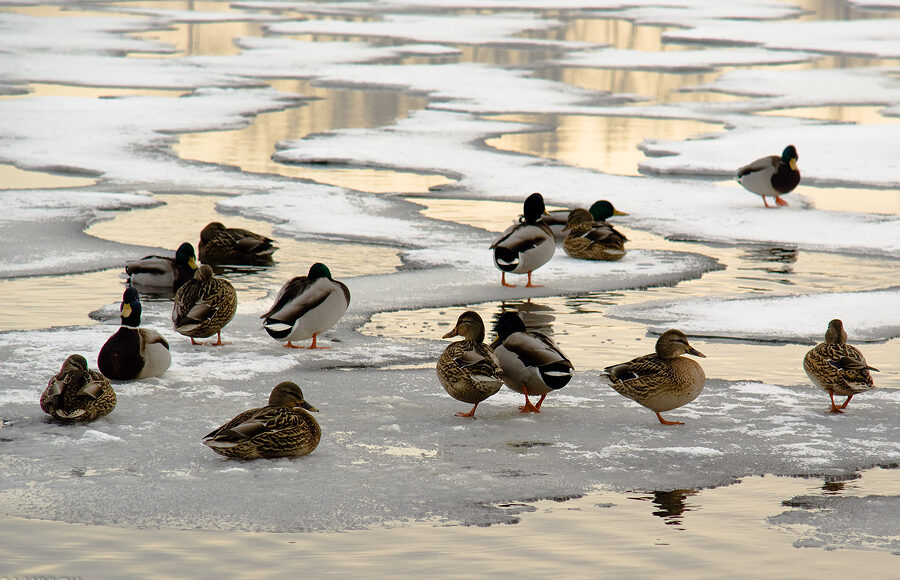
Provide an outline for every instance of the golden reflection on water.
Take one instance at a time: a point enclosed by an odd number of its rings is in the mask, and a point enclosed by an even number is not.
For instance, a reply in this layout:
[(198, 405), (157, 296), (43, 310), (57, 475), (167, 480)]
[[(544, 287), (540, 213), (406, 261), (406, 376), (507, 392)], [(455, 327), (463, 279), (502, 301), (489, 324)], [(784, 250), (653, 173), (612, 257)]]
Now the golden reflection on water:
[(428, 102), (425, 98), (403, 95), (393, 91), (364, 90), (340, 90), (317, 87), (304, 80), (274, 81), (272, 85), (282, 92), (310, 97), (303, 105), (280, 111), (265, 113), (256, 116), (253, 123), (242, 129), (226, 131), (182, 134), (174, 147), (175, 152), (184, 159), (231, 165), (248, 172), (282, 175), (286, 177), (308, 179), (326, 184), (374, 193), (399, 192), (427, 192), (431, 187), (451, 182), (445, 176), (377, 169), (326, 168), (278, 163), (271, 159), (275, 144), (285, 141), (302, 139), (308, 135), (346, 127), (374, 127), (392, 124), (399, 119), (405, 118), (412, 110), (424, 108)]
[[(240, 37), (263, 37), (263, 24), (255, 22), (238, 22), (229, 22), (175, 23), (163, 29), (132, 34), (135, 37), (167, 43), (174, 47), (174, 51), (166, 54), (152, 53), (135, 53), (131, 56), (148, 57), (177, 58), (188, 56), (199, 56), (210, 55), (221, 56), (238, 55), (242, 50), (233, 42)], [(212, 10), (220, 12), (227, 10), (227, 4), (217, 4), (218, 8)]]
[(97, 181), (92, 178), (74, 177), (20, 169), (12, 165), (0, 164), (0, 190), (27, 189), (73, 188), (90, 185)]
[(685, 140), (701, 134), (720, 130), (723, 125), (696, 121), (617, 116), (613, 117), (603, 117), (560, 115), (503, 115), (494, 117), (499, 120), (546, 125), (553, 128), (547, 131), (512, 133), (487, 140), (486, 144), (501, 150), (560, 160), (566, 164), (598, 170), (606, 173), (624, 175), (638, 175), (638, 164), (647, 159), (638, 146), (646, 139)]
[(185, 95), (187, 91), (176, 89), (143, 89), (112, 87), (75, 86), (49, 83), (31, 83), (27, 85), (29, 93), (21, 95), (10, 95), (0, 96), (0, 99), (10, 99), (30, 97), (66, 97), (91, 99), (112, 98), (130, 96), (146, 96), (179, 97)]

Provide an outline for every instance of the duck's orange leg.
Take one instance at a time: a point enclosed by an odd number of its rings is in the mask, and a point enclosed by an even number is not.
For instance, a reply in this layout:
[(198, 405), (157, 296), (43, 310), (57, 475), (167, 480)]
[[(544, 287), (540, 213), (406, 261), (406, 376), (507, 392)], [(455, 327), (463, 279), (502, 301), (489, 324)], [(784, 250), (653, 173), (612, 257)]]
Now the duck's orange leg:
[[(830, 392), (831, 402), (831, 408), (826, 412), (829, 413), (837, 413), (841, 414), (845, 412), (835, 404), (834, 400), (834, 396), (833, 392)], [(849, 402), (849, 398), (848, 401), (846, 402)]]
[(328, 349), (332, 347), (321, 346), (317, 346), (317, 333), (313, 333), (312, 340), (312, 342), (308, 349)]
[(507, 283), (505, 280), (505, 275), (506, 271), (502, 272), (501, 281), (502, 286), (511, 288), (516, 287), (516, 285)]
[(293, 343), (289, 340), (286, 344), (283, 345), (283, 347), (288, 348), (295, 349), (299, 349), (304, 347), (302, 347), (297, 345), (291, 344)]
[(201, 345), (203, 344), (198, 342), (192, 337), (190, 337), (191, 343), (191, 344), (195, 346), (197, 345)]
[(478, 403), (476, 403), (473, 407), (470, 412), (466, 413), (460, 412), (456, 413), (455, 416), (460, 417), (470, 417), (475, 418), (475, 411), (477, 407)]
[(547, 395), (546, 392), (545, 394), (541, 396), (535, 407), (539, 412), (543, 402)]
[(778, 196), (776, 194), (775, 198), (776, 204), (779, 206), (785, 206), (789, 205), (788, 202), (787, 202)]
[(683, 422), (673, 421), (669, 421), (663, 418), (659, 412), (656, 412), (657, 417), (660, 423), (664, 425), (681, 425), (685, 424)]
[(525, 413), (530, 412), (539, 413), (541, 412), (539, 408), (534, 406), (530, 401), (527, 392), (527, 388), (523, 387), (523, 393), (525, 396), (526, 402), (524, 406), (519, 407), (520, 412)]
[(532, 273), (530, 270), (528, 273), (528, 281), (526, 285), (526, 287), (532, 288), (535, 287), (542, 287), (542, 285), (538, 285), (532, 284)]
[(853, 396), (854, 395), (849, 395), (851, 396), (848, 396), (844, 403), (840, 406), (840, 409), (846, 409), (849, 403)]
[(761, 196), (766, 208), (770, 208), (771, 206), (768, 205), (767, 200), (765, 195)]
[(212, 346), (221, 346), (225, 344), (227, 344), (222, 342), (221, 336), (221, 332), (220, 330), (217, 334), (217, 342), (213, 343), (208, 343)]

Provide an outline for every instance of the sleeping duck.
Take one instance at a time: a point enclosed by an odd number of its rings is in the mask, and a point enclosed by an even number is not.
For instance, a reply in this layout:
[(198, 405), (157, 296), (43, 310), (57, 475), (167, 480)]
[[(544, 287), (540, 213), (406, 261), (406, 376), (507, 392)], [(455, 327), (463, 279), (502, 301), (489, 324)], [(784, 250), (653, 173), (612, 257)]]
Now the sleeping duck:
[(282, 286), (271, 309), (261, 316), (264, 320), (264, 328), (272, 338), (281, 341), (287, 341), (284, 346), (288, 348), (304, 348), (292, 344), (292, 341), (313, 338), (309, 349), (326, 348), (317, 345), (317, 335), (334, 326), (347, 310), (350, 302), (350, 292), (346, 285), (339, 281), (334, 280), (328, 267), (321, 263), (315, 263), (310, 268), (307, 276), (301, 276), (290, 279)]
[[(552, 210), (543, 219), (553, 233), (556, 241), (563, 241), (566, 237), (566, 232), (563, 231), (567, 224), (569, 216), (572, 210), (577, 208), (570, 209)], [(606, 222), (611, 216), (627, 216), (628, 214), (615, 208), (612, 203), (607, 200), (598, 200), (592, 204), (588, 210), (593, 217), (593, 220), (599, 222)]]
[(228, 228), (219, 222), (212, 222), (202, 229), (200, 236), (199, 251), (200, 260), (205, 263), (216, 264), (249, 265), (266, 265), (272, 263), (272, 255), (278, 248), (273, 245), (273, 240), (269, 238), (244, 229), (236, 228)]
[[(828, 413), (843, 413), (854, 395), (875, 388), (874, 381), (869, 371), (879, 371), (876, 368), (869, 366), (859, 349), (847, 343), (847, 334), (840, 319), (835, 319), (830, 321), (825, 334), (825, 342), (820, 343), (806, 353), (803, 362), (803, 368), (814, 384), (829, 393), (831, 400), (831, 407)], [(839, 408), (834, 401), (834, 394), (848, 397)]]
[(190, 243), (185, 242), (178, 247), (174, 258), (163, 256), (147, 256), (139, 260), (127, 262), (125, 268), (128, 278), (129, 285), (145, 293), (165, 293), (177, 291), (184, 283), (193, 278), (197, 265), (194, 249)]
[(321, 428), (309, 411), (318, 412), (316, 408), (306, 401), (299, 386), (291, 382), (282, 382), (273, 389), (269, 397), (267, 406), (245, 411), (205, 436), (203, 443), (219, 454), (230, 458), (247, 459), (290, 457), (307, 455), (317, 447), (321, 437)]
[(595, 221), (594, 216), (586, 210), (578, 208), (571, 211), (565, 230), (566, 236), (563, 246), (566, 253), (573, 258), (589, 260), (612, 261), (620, 260), (626, 253), (624, 245), (628, 239), (608, 223)]
[(705, 382), (705, 374), (702, 368), (696, 361), (680, 356), (686, 354), (705, 358), (705, 355), (696, 350), (689, 344), (686, 336), (681, 331), (672, 329), (665, 332), (656, 340), (655, 353), (639, 357), (627, 362), (605, 367), (604, 373), (610, 381), (612, 387), (620, 394), (637, 402), (655, 412), (660, 423), (664, 425), (680, 425), (684, 423), (665, 420), (660, 413), (686, 405), (695, 399), (703, 389)]
[(761, 196), (766, 207), (770, 207), (767, 202), (766, 197), (773, 196), (778, 206), (789, 205), (780, 196), (789, 193), (794, 190), (799, 183), (801, 176), (797, 166), (798, 155), (796, 148), (792, 145), (788, 145), (780, 157), (776, 155), (767, 156), (756, 160), (738, 169), (737, 180), (744, 188), (751, 192)]
[(455, 416), (464, 417), (475, 417), (475, 411), (479, 403), (498, 392), (502, 384), (502, 371), (499, 360), (491, 347), (484, 343), (485, 329), (482, 319), (479, 314), (473, 311), (466, 311), (459, 316), (455, 327), (442, 337), (462, 336), (464, 340), (454, 342), (447, 346), (438, 361), (436, 369), (439, 380), (444, 388), (454, 399), (474, 405), (468, 413), (458, 412)]
[(193, 279), (186, 283), (176, 292), (172, 314), (172, 318), (175, 330), (181, 334), (190, 337), (192, 345), (197, 345), (195, 338), (205, 338), (217, 333), (218, 341), (209, 345), (219, 346), (224, 344), (221, 339), (221, 329), (234, 318), (237, 307), (237, 296), (234, 288), (227, 280), (215, 277), (212, 268), (205, 264), (198, 268)]
[(105, 376), (113, 380), (126, 381), (159, 376), (169, 368), (171, 360), (169, 345), (164, 337), (154, 330), (140, 327), (142, 308), (137, 291), (132, 287), (128, 287), (123, 294), (120, 312), (121, 326), (106, 342), (101, 349), (98, 356), (98, 367)]
[(75, 354), (69, 356), (64, 362), (59, 372), (51, 378), (40, 398), (41, 409), (53, 418), (65, 423), (92, 421), (110, 413), (116, 407), (116, 395), (107, 378), (99, 372), (88, 369), (88, 365), (84, 356)]
[[(574, 367), (551, 338), (537, 331), (528, 331), (519, 314), (514, 312), (504, 312), (499, 318), (495, 326), (497, 338), (491, 345), (499, 359), (503, 374), (502, 379), (510, 389), (525, 395), (525, 405), (520, 407), (520, 412), (539, 412), (546, 395), (567, 385), (573, 376)], [(530, 402), (529, 395), (540, 395), (540, 399), (535, 406)]]
[(502, 271), (501, 282), (504, 287), (515, 287), (515, 285), (506, 283), (505, 273), (527, 273), (528, 277), (526, 287), (536, 287), (532, 283), (532, 272), (547, 263), (552, 257), (555, 250), (555, 243), (553, 235), (548, 226), (542, 221), (542, 217), (546, 212), (543, 198), (540, 193), (533, 193), (525, 200), (523, 215), (518, 223), (507, 229), (489, 248), (494, 250), (493, 258), (495, 266)]

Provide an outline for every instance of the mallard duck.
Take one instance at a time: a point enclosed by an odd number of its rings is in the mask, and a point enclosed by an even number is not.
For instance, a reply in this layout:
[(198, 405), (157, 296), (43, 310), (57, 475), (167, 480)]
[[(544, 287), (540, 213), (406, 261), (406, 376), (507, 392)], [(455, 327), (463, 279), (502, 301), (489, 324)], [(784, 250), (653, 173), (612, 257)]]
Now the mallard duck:
[[(511, 390), (525, 395), (525, 405), (520, 407), (520, 412), (540, 412), (541, 406), (547, 394), (566, 386), (572, 378), (574, 366), (550, 337), (536, 331), (528, 331), (524, 323), (518, 313), (507, 312), (500, 315), (495, 327), (497, 338), (491, 345), (499, 359), (503, 374), (502, 379)], [(536, 405), (530, 402), (529, 395), (540, 395), (540, 399)]]
[(191, 343), (196, 346), (195, 338), (204, 338), (217, 334), (218, 338), (217, 343), (208, 343), (215, 346), (222, 346), (221, 329), (231, 321), (237, 309), (237, 297), (234, 288), (227, 280), (215, 277), (212, 268), (205, 264), (199, 267), (193, 279), (186, 283), (176, 292), (172, 316), (173, 323), (176, 331), (191, 338)]
[(270, 238), (239, 228), (228, 228), (219, 222), (212, 222), (202, 229), (200, 236), (199, 251), (200, 260), (205, 263), (218, 264), (252, 265), (265, 264), (272, 262), (272, 255), (277, 249)]
[(230, 458), (247, 459), (290, 457), (307, 455), (317, 447), (321, 437), (321, 429), (315, 418), (307, 411), (318, 412), (316, 408), (306, 401), (299, 386), (292, 382), (281, 382), (273, 389), (269, 397), (267, 406), (245, 411), (205, 436), (203, 443), (219, 454)]
[(548, 262), (552, 257), (555, 250), (554, 237), (548, 226), (542, 221), (542, 217), (546, 212), (543, 198), (540, 193), (533, 193), (524, 201), (524, 211), (519, 223), (509, 227), (489, 248), (494, 250), (493, 258), (495, 266), (502, 271), (501, 282), (504, 287), (516, 287), (505, 281), (505, 273), (527, 273), (528, 277), (527, 287), (536, 287), (532, 283), (532, 272)]
[(142, 308), (137, 292), (132, 286), (124, 291), (120, 310), (121, 326), (106, 342), (101, 349), (98, 356), (98, 367), (105, 376), (111, 379), (124, 381), (159, 376), (170, 367), (171, 359), (169, 345), (164, 337), (154, 330), (140, 327)]
[(624, 245), (628, 239), (609, 224), (605, 222), (598, 222), (589, 211), (579, 208), (571, 211), (565, 230), (567, 234), (563, 246), (566, 253), (573, 258), (589, 260), (615, 261), (621, 259), (626, 253)]
[(261, 316), (264, 320), (264, 328), (273, 339), (287, 342), (284, 346), (290, 348), (303, 348), (292, 344), (292, 341), (313, 338), (309, 349), (326, 348), (317, 345), (317, 335), (334, 326), (346, 311), (350, 302), (350, 292), (346, 285), (339, 281), (334, 280), (328, 267), (320, 263), (315, 263), (310, 268), (307, 276), (301, 276), (290, 279), (281, 288), (271, 309)]
[[(806, 353), (803, 362), (803, 368), (813, 383), (830, 394), (831, 406), (828, 413), (843, 413), (854, 395), (875, 388), (874, 381), (869, 372), (879, 370), (868, 365), (862, 353), (854, 346), (847, 344), (847, 336), (841, 320), (835, 319), (830, 321), (825, 334), (825, 342), (820, 343)], [(834, 394), (848, 397), (839, 408), (834, 401)]]
[(449, 338), (461, 335), (465, 340), (450, 343), (438, 360), (436, 369), (439, 380), (444, 388), (454, 399), (474, 405), (469, 413), (459, 412), (455, 416), (464, 417), (473, 417), (478, 404), (496, 393), (502, 385), (502, 371), (499, 360), (492, 348), (483, 342), (485, 337), (485, 328), (481, 316), (473, 311), (467, 311), (459, 316), (455, 327), (441, 338)]
[(174, 258), (163, 256), (147, 256), (139, 260), (127, 262), (125, 268), (128, 278), (129, 285), (147, 293), (174, 292), (193, 277), (198, 266), (193, 246), (186, 242), (180, 245), (175, 254)]
[(799, 183), (801, 176), (797, 166), (798, 155), (796, 148), (792, 145), (788, 145), (780, 157), (776, 155), (767, 156), (756, 160), (738, 169), (737, 180), (744, 188), (751, 192), (761, 196), (766, 207), (770, 207), (765, 197), (774, 196), (776, 204), (780, 206), (789, 205), (779, 196), (789, 193), (794, 190)]
[[(570, 209), (552, 210), (543, 219), (553, 233), (556, 240), (561, 242), (565, 239), (567, 234), (563, 231), (567, 224), (569, 216), (572, 210), (577, 208)], [(588, 211), (590, 212), (596, 222), (604, 222), (613, 216), (627, 216), (627, 213), (617, 210), (609, 200), (598, 200), (592, 204)]]
[(639, 357), (627, 362), (605, 367), (604, 372), (614, 389), (622, 395), (637, 402), (655, 412), (660, 423), (664, 425), (680, 425), (684, 423), (665, 420), (660, 413), (680, 407), (693, 401), (702, 391), (705, 381), (705, 374), (702, 368), (696, 361), (680, 356), (685, 353), (704, 358), (706, 356), (691, 346), (683, 332), (672, 329), (662, 334), (656, 342), (655, 353)]
[(87, 361), (83, 355), (73, 354), (65, 360), (59, 372), (51, 379), (40, 397), (40, 405), (42, 410), (53, 418), (66, 423), (93, 421), (110, 413), (116, 407), (116, 395), (108, 379), (99, 372), (88, 369)]

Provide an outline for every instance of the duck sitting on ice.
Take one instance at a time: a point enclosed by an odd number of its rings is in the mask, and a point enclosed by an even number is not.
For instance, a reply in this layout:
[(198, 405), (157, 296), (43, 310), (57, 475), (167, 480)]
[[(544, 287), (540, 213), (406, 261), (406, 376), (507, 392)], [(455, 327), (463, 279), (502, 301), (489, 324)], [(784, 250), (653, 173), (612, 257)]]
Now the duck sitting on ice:
[(140, 328), (142, 309), (137, 290), (130, 286), (124, 291), (120, 310), (121, 326), (104, 344), (98, 355), (98, 368), (107, 378), (118, 381), (127, 381), (159, 376), (169, 368), (171, 361), (170, 349), (167, 340), (154, 329)]

